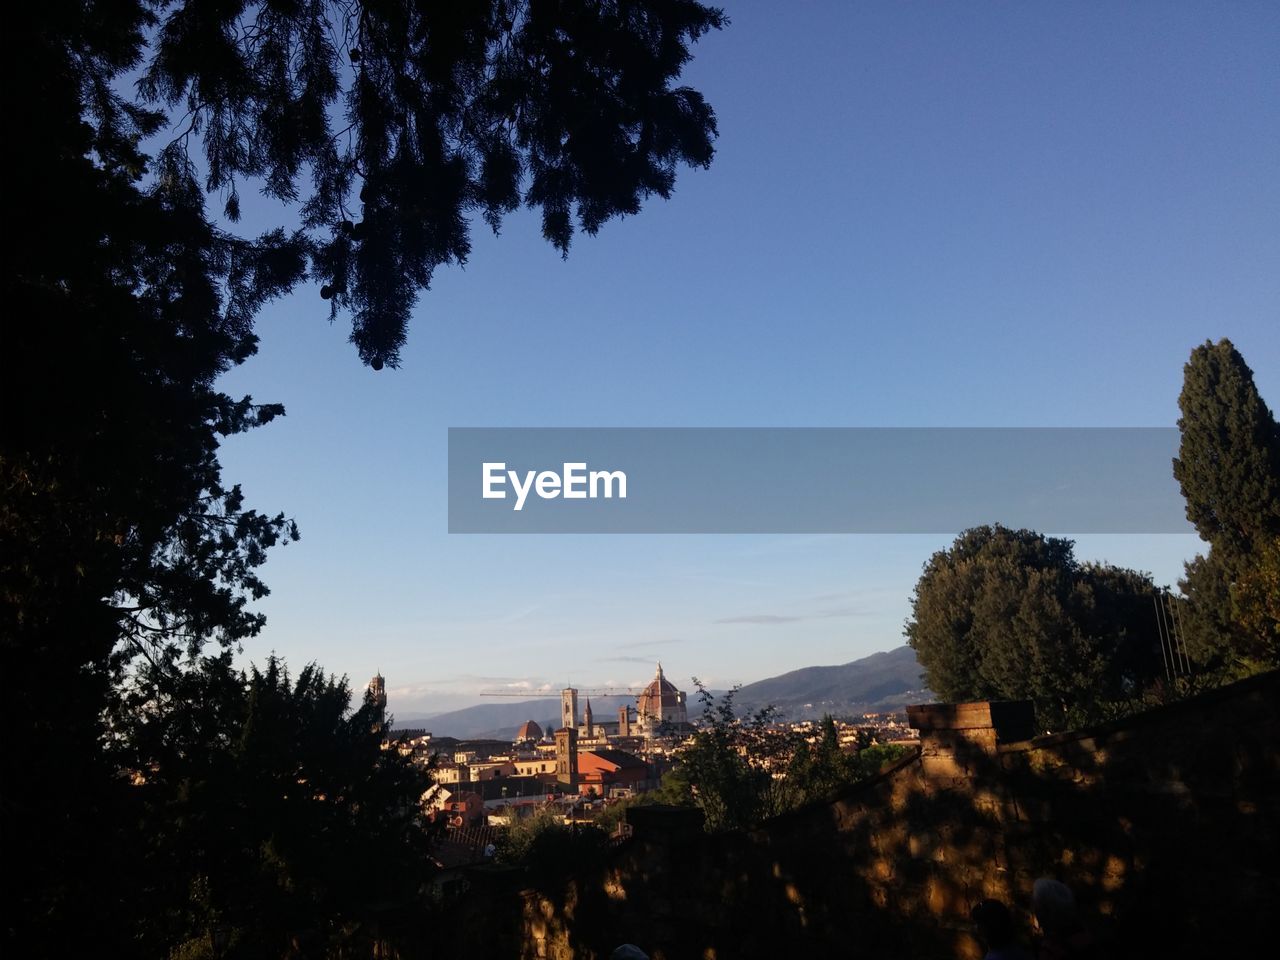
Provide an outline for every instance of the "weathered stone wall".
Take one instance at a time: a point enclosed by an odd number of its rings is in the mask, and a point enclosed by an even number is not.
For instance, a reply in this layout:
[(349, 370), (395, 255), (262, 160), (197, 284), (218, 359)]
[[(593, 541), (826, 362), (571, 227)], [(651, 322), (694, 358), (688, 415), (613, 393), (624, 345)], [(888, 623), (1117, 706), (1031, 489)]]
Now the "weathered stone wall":
[(1276, 943), (1270, 928), (1280, 913), (1278, 834), (1280, 823), (1280, 674), (1273, 673), (1111, 725), (1062, 736), (1005, 742), (1029, 720), (1014, 703), (915, 707), (912, 720), (922, 731), (922, 751), (838, 799), (778, 818), (750, 835), (707, 836), (690, 811), (637, 808), (633, 836), (599, 871), (574, 879), (553, 895), (526, 891), (521, 897), (520, 944), (492, 942), (490, 955), (532, 960), (605, 957), (618, 942), (637, 942), (656, 960), (806, 956), (929, 957), (978, 956), (967, 918), (971, 904), (991, 895), (1015, 906), (1028, 933), (1025, 909), (1036, 877), (1054, 875), (1074, 888), (1084, 913), (1122, 956), (1219, 955), (1227, 942)]

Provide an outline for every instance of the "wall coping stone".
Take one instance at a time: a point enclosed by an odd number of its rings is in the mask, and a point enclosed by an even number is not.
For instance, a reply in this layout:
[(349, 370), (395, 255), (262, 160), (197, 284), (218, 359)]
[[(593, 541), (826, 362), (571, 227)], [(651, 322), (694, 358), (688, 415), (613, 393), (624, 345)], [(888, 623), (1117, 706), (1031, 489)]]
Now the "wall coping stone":
[(910, 727), (921, 731), (923, 740), (931, 733), (944, 730), (995, 730), (997, 743), (1012, 742), (1029, 739), (1035, 731), (1034, 708), (1030, 701), (980, 701), (954, 704), (941, 703), (907, 706)]

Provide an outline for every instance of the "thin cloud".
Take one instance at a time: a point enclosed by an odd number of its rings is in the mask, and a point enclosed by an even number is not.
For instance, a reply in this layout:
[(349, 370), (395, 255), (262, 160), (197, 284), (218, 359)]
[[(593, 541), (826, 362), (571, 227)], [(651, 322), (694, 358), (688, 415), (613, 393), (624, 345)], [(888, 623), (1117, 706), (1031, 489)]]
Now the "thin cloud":
[(784, 614), (762, 613), (738, 615), (712, 621), (717, 624), (734, 624), (777, 625), (805, 621), (864, 616), (866, 611), (854, 606), (843, 606), (802, 614)]
[(720, 624), (747, 624), (770, 625), (796, 622), (809, 618), (801, 616), (790, 616), (771, 614), (750, 614), (718, 619), (713, 623)]

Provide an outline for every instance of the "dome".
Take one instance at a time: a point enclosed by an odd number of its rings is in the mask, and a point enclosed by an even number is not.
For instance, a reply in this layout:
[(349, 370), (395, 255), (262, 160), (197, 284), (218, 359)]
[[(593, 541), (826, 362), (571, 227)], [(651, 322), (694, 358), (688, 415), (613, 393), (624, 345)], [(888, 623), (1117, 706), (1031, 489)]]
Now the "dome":
[(519, 729), (516, 735), (516, 741), (539, 740), (543, 739), (544, 733), (540, 726), (532, 720), (527, 720)]
[(660, 675), (648, 684), (640, 694), (640, 698), (655, 705), (661, 702), (675, 703), (679, 692), (673, 684)]
[(685, 695), (663, 676), (660, 662), (655, 677), (644, 689), (637, 699), (637, 711), (640, 717), (659, 722), (685, 722), (687, 718), (685, 700)]

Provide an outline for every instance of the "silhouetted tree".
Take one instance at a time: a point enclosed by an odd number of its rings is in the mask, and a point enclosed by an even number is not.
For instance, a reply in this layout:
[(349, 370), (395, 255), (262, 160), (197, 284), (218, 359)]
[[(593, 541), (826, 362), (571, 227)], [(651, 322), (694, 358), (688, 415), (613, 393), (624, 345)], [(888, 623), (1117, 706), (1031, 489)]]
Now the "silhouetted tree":
[[(523, 204), (541, 211), (543, 236), (567, 254), (576, 223), (592, 234), (611, 218), (638, 213), (644, 198), (671, 195), (678, 165), (708, 166), (716, 130), (713, 112), (698, 91), (675, 85), (698, 37), (724, 24), (722, 12), (689, 0), (615, 3), (503, 0), (442, 5), (400, 0), (375, 4), (320, 1), (283, 4), (177, 2), (144, 19), (150, 31), (140, 89), (147, 102), (183, 111), (183, 131), (158, 154), (162, 190), (222, 192), (227, 218), (238, 219), (241, 185), (255, 184), (276, 200), (301, 202), (301, 225), (311, 258), (311, 273), (334, 312), (351, 311), (354, 341), (366, 363), (396, 365), (415, 297), (441, 265), (464, 262), (470, 253), (468, 216), (478, 213), (496, 232), (504, 216)], [(203, 164), (187, 151), (195, 138), (203, 144)]]
[(393, 749), (384, 749), (378, 710), (368, 693), (354, 712), (347, 682), (308, 664), (294, 680), (276, 657), (245, 675), (234, 670), (225, 652), (177, 675), (146, 670), (132, 682), (112, 714), (110, 752), (122, 769), (133, 772), (139, 815), (140, 866), (132, 879), (145, 906), (135, 926), (134, 951), (156, 957), (258, 957), (287, 955), (292, 948), (317, 957), (359, 948), (370, 956), (374, 942), (404, 938), (423, 909), (422, 886), (430, 874), (427, 837), (418, 799), (430, 783), (429, 774)]
[[(82, 4), (53, 1), (14, 10), (3, 79), (9, 166), (11, 240), (5, 264), (6, 348), (0, 355), (0, 684), (6, 790), (2, 825), (5, 871), (6, 945), (27, 954), (129, 953), (138, 904), (114, 875), (128, 859), (135, 795), (104, 750), (104, 713), (139, 663), (174, 678), (208, 640), (231, 648), (259, 632), (263, 619), (248, 606), (267, 592), (256, 572), (270, 547), (297, 534), (290, 520), (246, 509), (240, 489), (222, 479), (216, 454), (221, 438), (267, 423), (284, 408), (220, 393), (216, 378), (255, 353), (254, 318), (265, 303), (313, 277), (335, 312), (349, 310), (359, 355), (374, 367), (397, 363), (409, 309), (437, 266), (466, 258), (469, 216), (479, 214), (494, 228), (521, 203), (540, 209), (547, 239), (567, 251), (574, 221), (591, 233), (611, 217), (636, 212), (645, 197), (670, 195), (679, 163), (708, 164), (715, 118), (699, 94), (675, 84), (695, 39), (725, 22), (718, 11), (693, 3), (256, 4), (203, 2)], [(255, 237), (234, 232), (246, 188), (301, 206)], [(210, 192), (223, 197), (221, 217), (205, 209)], [(141, 104), (126, 91), (140, 77)]]
[(829, 800), (842, 789), (876, 774), (884, 764), (902, 756), (909, 748), (876, 744), (868, 731), (861, 731), (854, 751), (843, 750), (834, 718), (825, 715), (813, 741), (782, 723), (776, 707), (768, 706), (746, 716), (738, 716), (735, 706), (737, 687), (717, 697), (695, 680), (704, 709), (693, 738), (680, 749), (675, 768), (664, 777), (660, 791), (638, 797), (634, 803), (658, 802), (695, 805), (703, 811), (705, 828), (711, 832), (743, 830), (808, 803)]
[(213, 388), (217, 376), (253, 352), (252, 312), (302, 269), (302, 251), (278, 233), (254, 245), (223, 236), (205, 219), (199, 199), (138, 188), (144, 162), (135, 141), (155, 120), (124, 105), (102, 108), (102, 85), (131, 63), (143, 17), (75, 5), (45, 4), (17, 11), (18, 36), (5, 85), (6, 114), (23, 149), (10, 153), (12, 215), (24, 234), (6, 259), (3, 284), (10, 317), (0, 388), (3, 421), (0, 451), (0, 669), (3, 767), (22, 774), (8, 779), (3, 810), (4, 861), (24, 868), (5, 875), (5, 897), (16, 919), (6, 938), (30, 931), (39, 954), (127, 951), (127, 885), (117, 881), (133, 799), (102, 752), (103, 716), (113, 688), (140, 657), (169, 666), (210, 638), (230, 645), (257, 633), (262, 621), (246, 604), (266, 592), (255, 571), (272, 545), (296, 534), (287, 519), (246, 510), (239, 488), (223, 484), (216, 455), (219, 439), (269, 421), (281, 408), (234, 400)]
[(1056, 729), (1108, 716), (1118, 704), (1139, 696), (1146, 685), (1161, 675), (1162, 661), (1152, 600), (1158, 592), (1148, 575), (1102, 565), (1078, 565), (1071, 541), (996, 525), (974, 528), (961, 534), (949, 550), (936, 552), (927, 563), (912, 597), (912, 616), (906, 624), (906, 636), (923, 666), (927, 685), (945, 700), (1028, 699), (1035, 701), (1039, 722)]
[(1187, 564), (1183, 588), (1190, 601), (1188, 613), (1188, 641), (1195, 655), (1210, 666), (1225, 665), (1229, 672), (1248, 671), (1253, 664), (1280, 665), (1280, 620), (1276, 619), (1273, 594), (1266, 589), (1267, 567), (1280, 534), (1280, 427), (1255, 387), (1252, 372), (1228, 339), (1196, 347), (1184, 369), (1184, 385), (1179, 397), (1181, 446), (1172, 468), (1186, 500), (1186, 514), (1210, 548), (1207, 556), (1199, 556)]
[(566, 824), (563, 811), (553, 806), (546, 806), (526, 818), (516, 820), (499, 835), (497, 858), (499, 862), (523, 868), (527, 884), (538, 889), (552, 889), (572, 872), (588, 869), (602, 859), (607, 849), (609, 829), (598, 823), (582, 823)]

